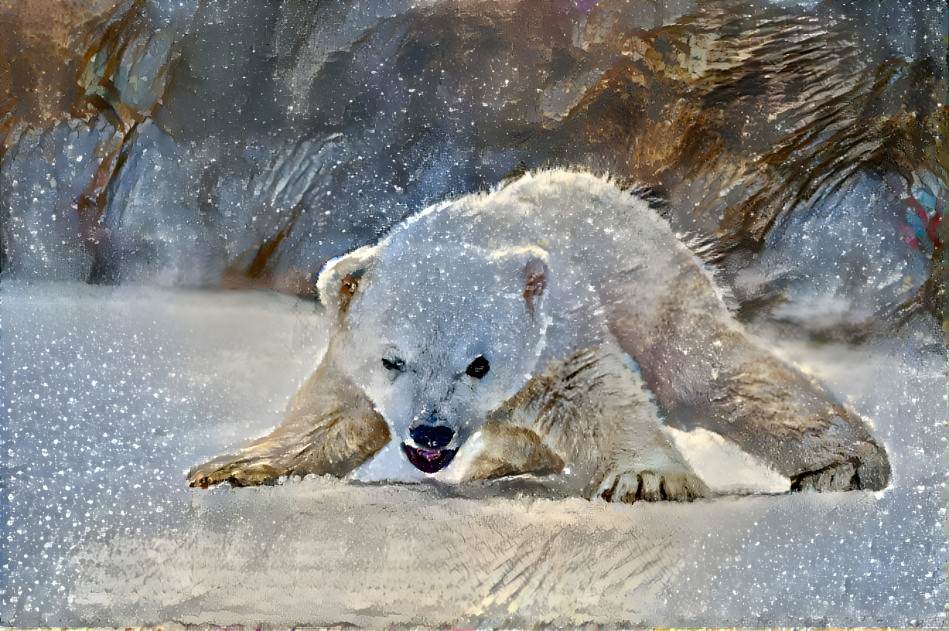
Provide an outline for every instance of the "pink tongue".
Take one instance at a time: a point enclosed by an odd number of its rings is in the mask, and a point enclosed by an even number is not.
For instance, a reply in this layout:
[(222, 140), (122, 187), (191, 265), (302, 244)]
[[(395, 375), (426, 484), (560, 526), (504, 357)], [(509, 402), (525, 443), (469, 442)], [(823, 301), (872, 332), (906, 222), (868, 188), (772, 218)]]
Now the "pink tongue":
[(426, 449), (419, 448), (418, 453), (423, 456), (426, 460), (431, 461), (437, 458), (441, 455), (441, 451), (430, 450)]

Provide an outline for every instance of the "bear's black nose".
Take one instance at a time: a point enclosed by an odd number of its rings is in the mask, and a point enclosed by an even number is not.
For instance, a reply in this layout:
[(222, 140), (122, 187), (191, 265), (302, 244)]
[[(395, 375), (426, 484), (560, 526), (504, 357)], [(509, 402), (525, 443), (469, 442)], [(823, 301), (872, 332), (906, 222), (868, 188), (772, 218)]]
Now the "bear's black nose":
[(410, 430), (410, 435), (412, 439), (418, 446), (430, 449), (441, 449), (447, 446), (452, 440), (454, 433), (452, 429), (446, 426), (435, 426), (422, 424), (415, 427)]

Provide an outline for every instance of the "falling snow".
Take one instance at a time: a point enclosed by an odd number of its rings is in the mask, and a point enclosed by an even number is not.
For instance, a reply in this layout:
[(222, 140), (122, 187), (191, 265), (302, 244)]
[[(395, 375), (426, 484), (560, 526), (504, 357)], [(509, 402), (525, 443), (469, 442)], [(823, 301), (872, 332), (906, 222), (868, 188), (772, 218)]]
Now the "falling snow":
[[(604, 624), (655, 626), (943, 626), (946, 604), (946, 348), (932, 302), (946, 239), (946, 168), (934, 146), (945, 143), (946, 9), (943, 3), (751, 2), (738, 13), (713, 1), (591, 0), (532, 3), (378, 0), (325, 3), (209, 3), (148, 0), (110, 22), (89, 5), (93, 34), (56, 34), (58, 22), (27, 13), (0, 26), (14, 29), (16, 66), (13, 103), (0, 74), (0, 233), (2, 237), (0, 473), (0, 626), (125, 626), (157, 624), (509, 626)], [(313, 277), (325, 261), (369, 242), (429, 203), (495, 186), (508, 174), (552, 166), (589, 169), (641, 184), (678, 233), (716, 268), (729, 300), (767, 345), (872, 422), (894, 466), (891, 485), (882, 492), (731, 495), (693, 502), (620, 505), (531, 495), (516, 485), (485, 495), (435, 486), (368, 484), (314, 477), (251, 489), (190, 490), (186, 474), (193, 465), (271, 431), (325, 349), (328, 324), (313, 297)], [(708, 460), (704, 473), (714, 488), (774, 489), (727, 447), (682, 434), (679, 445)]]

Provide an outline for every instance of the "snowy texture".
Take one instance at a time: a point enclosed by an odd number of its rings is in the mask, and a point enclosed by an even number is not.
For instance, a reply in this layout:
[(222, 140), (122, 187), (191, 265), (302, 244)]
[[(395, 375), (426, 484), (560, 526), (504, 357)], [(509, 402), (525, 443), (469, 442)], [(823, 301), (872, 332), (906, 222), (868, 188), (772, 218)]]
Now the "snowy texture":
[[(943, 625), (946, 596), (945, 474), (946, 348), (930, 312), (946, 282), (948, 230), (945, 153), (947, 4), (920, 0), (871, 6), (846, 0), (552, 0), (376, 0), (302, 1), (100, 0), (85, 3), (19, 2), (0, 10), (0, 162), (0, 263), (2, 267), (2, 406), (0, 410), (0, 626), (166, 623), (532, 625), (538, 622), (691, 625)], [(260, 287), (313, 296), (315, 274), (326, 261), (370, 243), (428, 203), (492, 187), (511, 171), (582, 166), (651, 189), (678, 236), (713, 261), (743, 320), (777, 353), (873, 423), (894, 465), (890, 487), (881, 493), (807, 494), (721, 498), (684, 505), (615, 505), (546, 496), (533, 489), (359, 484), (319, 478), (245, 490), (188, 490), (188, 468), (274, 430), (294, 393), (319, 362), (331, 328), (312, 301), (215, 291), (219, 287)], [(788, 481), (712, 434), (673, 431), (674, 442), (713, 490), (779, 491)]]
[(817, 376), (840, 397), (873, 418), (894, 464), (893, 485), (882, 493), (800, 494), (702, 500), (689, 504), (621, 505), (517, 496), (460, 498), (430, 485), (365, 486), (319, 478), (254, 489), (190, 490), (184, 478), (189, 466), (278, 424), (286, 402), (322, 353), (326, 330), (312, 303), (261, 295), (5, 283), (3, 298), (4, 411), (2, 621), (16, 625), (126, 625), (149, 622), (301, 624), (509, 624), (603, 622), (699, 625), (942, 625), (945, 594), (944, 478), (945, 358), (930, 321), (920, 320), (905, 337), (854, 348), (806, 344), (781, 330), (760, 330), (785, 357)]

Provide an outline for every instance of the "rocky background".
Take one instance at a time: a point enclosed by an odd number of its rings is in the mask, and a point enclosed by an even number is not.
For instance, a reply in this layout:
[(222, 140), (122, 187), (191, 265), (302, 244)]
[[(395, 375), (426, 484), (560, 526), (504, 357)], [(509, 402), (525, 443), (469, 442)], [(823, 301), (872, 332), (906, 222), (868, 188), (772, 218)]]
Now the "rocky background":
[[(671, 222), (724, 272), (748, 317), (764, 309), (773, 317), (804, 321), (822, 335), (857, 337), (890, 328), (921, 310), (942, 309), (945, 261), (947, 191), (946, 7), (926, 1), (872, 6), (833, 1), (789, 5), (765, 2), (669, 0), (396, 2), (173, 2), (129, 0), (121, 2), (17, 3), (0, 10), (4, 65), (0, 70), (0, 206), (3, 278), (218, 287), (265, 287), (302, 295), (313, 291), (313, 276), (327, 259), (375, 239), (395, 222), (436, 200), (494, 186), (507, 174), (549, 166), (571, 166), (605, 172), (661, 198)], [(788, 303), (809, 303), (814, 287), (835, 299), (821, 319), (800, 318)]]

